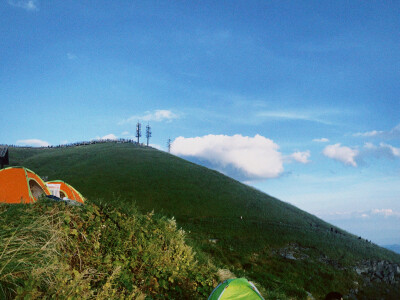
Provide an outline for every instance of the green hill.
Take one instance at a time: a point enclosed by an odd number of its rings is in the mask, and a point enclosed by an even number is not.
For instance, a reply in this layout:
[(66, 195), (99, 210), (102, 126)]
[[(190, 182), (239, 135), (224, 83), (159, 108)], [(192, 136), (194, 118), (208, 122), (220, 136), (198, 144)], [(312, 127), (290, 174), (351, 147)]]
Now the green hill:
[(228, 269), (238, 276), (244, 276), (260, 284), (265, 295), (284, 295), (289, 298), (305, 299), (309, 291), (316, 299), (335, 289), (345, 294), (358, 292), (358, 296), (385, 294), (390, 298), (390, 291), (397, 291), (399, 287), (382, 281), (372, 282), (355, 272), (355, 267), (366, 261), (383, 261), (400, 264), (400, 255), (379, 247), (331, 225), (295, 207), (214, 171), (152, 148), (140, 147), (130, 144), (105, 143), (67, 148), (10, 148), (10, 160), (12, 165), (22, 165), (51, 180), (61, 179), (73, 185), (87, 198), (101, 206), (107, 204), (128, 215), (138, 209), (142, 212), (153, 211), (157, 214), (176, 218), (178, 224), (188, 232), (187, 241), (198, 252), (197, 257), (202, 261), (212, 260), (219, 268)]

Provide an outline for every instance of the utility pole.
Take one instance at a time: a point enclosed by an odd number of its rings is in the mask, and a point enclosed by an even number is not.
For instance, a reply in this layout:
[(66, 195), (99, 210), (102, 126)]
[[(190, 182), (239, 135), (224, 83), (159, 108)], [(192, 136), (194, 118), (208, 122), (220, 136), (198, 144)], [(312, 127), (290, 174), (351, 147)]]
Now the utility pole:
[(141, 123), (139, 123), (139, 120), (136, 126), (136, 131), (137, 143), (139, 144), (140, 139), (141, 135)]
[(170, 153), (171, 147), (171, 139), (169, 138), (167, 142), (168, 153)]
[(151, 126), (150, 128), (149, 123), (146, 127), (146, 134), (147, 142), (147, 146), (149, 146), (149, 140), (151, 136), (152, 132), (151, 131)]

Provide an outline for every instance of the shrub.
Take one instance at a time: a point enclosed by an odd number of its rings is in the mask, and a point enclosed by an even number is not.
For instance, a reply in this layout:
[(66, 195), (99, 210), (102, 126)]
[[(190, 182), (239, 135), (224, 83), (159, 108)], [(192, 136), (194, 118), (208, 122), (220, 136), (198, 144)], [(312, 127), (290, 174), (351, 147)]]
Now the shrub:
[[(149, 297), (155, 299), (166, 299), (203, 298), (209, 295), (215, 283), (215, 268), (209, 264), (199, 264), (192, 249), (185, 242), (185, 232), (177, 227), (175, 220), (162, 217), (157, 217), (150, 213), (143, 215), (136, 212), (128, 215), (109, 207), (100, 207), (88, 202), (82, 207), (65, 206), (64, 204), (45, 201), (40, 201), (33, 205), (19, 206), (18, 208), (2, 206), (2, 213), (10, 223), (1, 222), (0, 249), (0, 286), (6, 298), (14, 297), (21, 298), (28, 296), (32, 299), (48, 297), (63, 298), (95, 298), (99, 299)], [(18, 226), (19, 219), (24, 219), (23, 225)], [(16, 214), (20, 215), (18, 219), (11, 217)]]

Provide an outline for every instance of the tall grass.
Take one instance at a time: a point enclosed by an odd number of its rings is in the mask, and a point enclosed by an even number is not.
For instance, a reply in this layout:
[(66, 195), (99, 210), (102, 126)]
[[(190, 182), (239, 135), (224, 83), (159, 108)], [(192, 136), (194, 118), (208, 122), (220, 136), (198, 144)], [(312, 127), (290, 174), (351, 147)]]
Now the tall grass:
[(65, 242), (65, 235), (61, 229), (62, 218), (56, 208), (48, 214), (44, 215), (38, 215), (33, 207), (16, 205), (14, 207), (2, 204), (0, 207), (0, 217), (3, 221), (0, 226), (0, 298), (7, 298), (17, 293), (17, 289), (24, 284), (24, 280), (30, 277), (35, 278), (41, 278), (42, 283), (49, 286), (54, 280), (54, 275), (59, 268), (56, 263), (60, 254), (60, 250)]
[(32, 205), (0, 205), (0, 299), (24, 298), (35, 299), (49, 298), (64, 299), (98, 299), (151, 297), (155, 299), (197, 299), (206, 297), (216, 283), (216, 271), (212, 264), (201, 264), (196, 259), (196, 254), (185, 242), (185, 232), (177, 227), (174, 219), (160, 218), (150, 213), (143, 215), (137, 212), (129, 215), (122, 213), (111, 207), (100, 207), (88, 202), (82, 207), (74, 207), (45, 200), (41, 200)]

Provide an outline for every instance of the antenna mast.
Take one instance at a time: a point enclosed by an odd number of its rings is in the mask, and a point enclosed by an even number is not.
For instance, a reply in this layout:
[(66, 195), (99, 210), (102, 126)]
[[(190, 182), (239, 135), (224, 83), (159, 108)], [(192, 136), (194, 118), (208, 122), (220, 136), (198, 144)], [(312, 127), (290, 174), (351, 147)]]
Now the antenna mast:
[(169, 138), (167, 142), (168, 153), (170, 153), (171, 147), (171, 139)]
[(139, 120), (136, 126), (136, 131), (137, 143), (139, 144), (140, 139), (141, 135), (141, 123), (139, 123)]
[(151, 128), (149, 125), (149, 123), (146, 127), (146, 134), (147, 142), (147, 146), (149, 146), (149, 140), (152, 135)]

